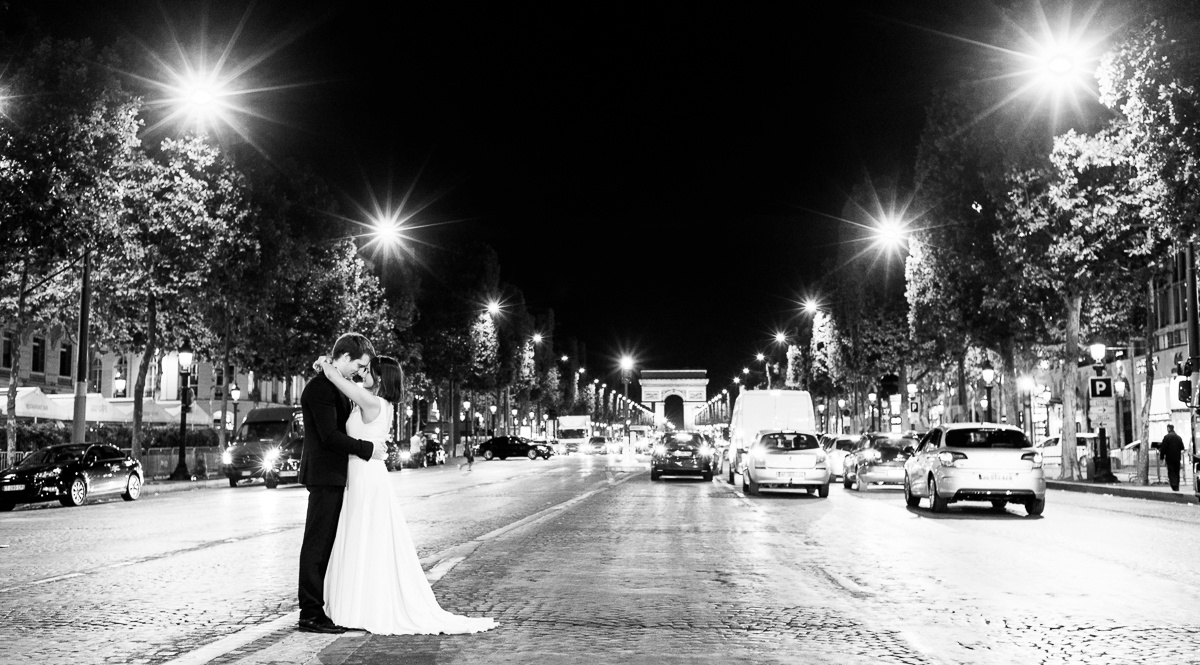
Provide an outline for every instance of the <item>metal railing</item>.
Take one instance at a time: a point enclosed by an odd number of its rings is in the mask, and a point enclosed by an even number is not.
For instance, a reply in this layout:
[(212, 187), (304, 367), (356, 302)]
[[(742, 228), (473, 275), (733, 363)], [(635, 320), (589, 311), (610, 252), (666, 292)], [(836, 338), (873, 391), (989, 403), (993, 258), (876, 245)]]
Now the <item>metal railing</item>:
[(0, 451), (0, 471), (2, 471), (12, 467), (19, 463), (22, 459), (30, 453), (26, 451), (18, 451), (11, 453), (4, 451)]

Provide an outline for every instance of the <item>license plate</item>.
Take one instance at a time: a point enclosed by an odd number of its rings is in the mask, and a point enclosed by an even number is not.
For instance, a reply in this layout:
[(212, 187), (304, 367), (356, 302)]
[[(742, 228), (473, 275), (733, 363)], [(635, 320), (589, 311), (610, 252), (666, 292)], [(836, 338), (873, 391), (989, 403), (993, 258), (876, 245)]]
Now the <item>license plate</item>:
[(789, 478), (798, 477), (803, 478), (806, 473), (803, 472), (779, 471), (775, 473), (777, 478)]
[(279, 473), (280, 477), (296, 477), (299, 473), (296, 471), (282, 471)]
[(994, 473), (990, 474), (979, 474), (979, 480), (1002, 481), (1009, 481), (1013, 479), (1013, 474), (1005, 474)]
[(692, 456), (692, 453), (684, 451), (674, 451), (673, 456), (679, 458), (688, 458)]
[(241, 476), (247, 477), (253, 475), (253, 471), (241, 471)]
[(7, 485), (2, 487), (3, 491), (20, 491), (25, 489), (25, 485), (21, 484), (15, 485)]

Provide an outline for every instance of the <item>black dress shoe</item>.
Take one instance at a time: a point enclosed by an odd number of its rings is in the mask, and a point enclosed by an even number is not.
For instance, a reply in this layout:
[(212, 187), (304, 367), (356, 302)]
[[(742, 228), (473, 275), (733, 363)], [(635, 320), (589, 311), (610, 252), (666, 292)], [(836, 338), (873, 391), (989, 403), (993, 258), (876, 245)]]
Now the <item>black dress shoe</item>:
[(327, 618), (320, 619), (300, 619), (298, 623), (299, 631), (306, 632), (332, 634), (338, 634), (345, 633), (347, 629), (337, 625)]

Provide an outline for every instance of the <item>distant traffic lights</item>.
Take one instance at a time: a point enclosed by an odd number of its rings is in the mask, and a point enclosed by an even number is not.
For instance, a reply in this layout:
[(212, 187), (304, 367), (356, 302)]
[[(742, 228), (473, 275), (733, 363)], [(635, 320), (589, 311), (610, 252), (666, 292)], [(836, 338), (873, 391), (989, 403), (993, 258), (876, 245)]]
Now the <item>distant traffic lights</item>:
[(1190, 404), (1192, 393), (1192, 382), (1188, 379), (1183, 379), (1178, 382), (1178, 394), (1177, 396), (1179, 401), (1186, 404)]

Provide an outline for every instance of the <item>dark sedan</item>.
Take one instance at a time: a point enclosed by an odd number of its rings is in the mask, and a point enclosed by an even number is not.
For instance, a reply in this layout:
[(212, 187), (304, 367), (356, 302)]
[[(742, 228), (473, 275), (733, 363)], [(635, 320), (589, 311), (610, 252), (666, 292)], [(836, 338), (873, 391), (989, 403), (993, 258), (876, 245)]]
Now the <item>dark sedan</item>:
[(909, 456), (905, 449), (914, 447), (918, 444), (916, 439), (897, 434), (881, 433), (870, 433), (862, 436), (845, 457), (843, 463), (843, 486), (848, 489), (854, 487), (861, 492), (865, 491), (872, 483), (902, 485), (904, 480), (904, 465)]
[(39, 450), (26, 457), (15, 467), (0, 473), (0, 511), (11, 511), (16, 504), (57, 500), (65, 506), (80, 506), (91, 496), (119, 494), (128, 502), (140, 498), (144, 476), (141, 464), (113, 445), (84, 443), (54, 445)]
[(531, 460), (535, 460), (540, 457), (548, 460), (553, 453), (552, 447), (546, 443), (536, 442), (517, 436), (501, 436), (487, 440), (478, 446), (475, 454), (485, 460), (499, 459), (504, 460), (510, 457), (527, 457)]
[(664, 435), (655, 445), (652, 452), (650, 479), (657, 480), (663, 475), (700, 475), (706, 481), (712, 481), (714, 470), (713, 448), (701, 435), (683, 432)]

